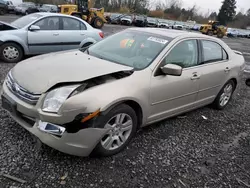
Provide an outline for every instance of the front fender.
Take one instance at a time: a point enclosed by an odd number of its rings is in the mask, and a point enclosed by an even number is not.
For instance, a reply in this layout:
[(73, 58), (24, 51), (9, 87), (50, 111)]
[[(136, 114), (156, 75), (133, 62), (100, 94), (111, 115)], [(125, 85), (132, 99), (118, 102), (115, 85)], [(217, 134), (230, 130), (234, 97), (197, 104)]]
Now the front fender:
[(23, 49), (25, 54), (29, 54), (29, 51), (27, 43), (22, 39), (19, 37), (15, 35), (9, 34), (5, 34), (1, 36), (0, 37), (0, 41), (2, 41), (2, 44), (8, 42), (14, 42), (20, 44)]
[(95, 39), (88, 37), (89, 38), (85, 38), (80, 44), (79, 47), (81, 48), (84, 44), (88, 43), (92, 43), (93, 44), (97, 42)]

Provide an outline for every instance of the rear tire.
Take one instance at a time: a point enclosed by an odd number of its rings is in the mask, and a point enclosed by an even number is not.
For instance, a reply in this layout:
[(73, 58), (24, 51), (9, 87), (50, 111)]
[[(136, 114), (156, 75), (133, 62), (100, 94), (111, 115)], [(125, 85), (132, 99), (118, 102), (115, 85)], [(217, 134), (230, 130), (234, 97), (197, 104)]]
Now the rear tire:
[(232, 98), (232, 96), (235, 90), (236, 86), (234, 82), (235, 81), (229, 80), (223, 87), (218, 94), (215, 100), (212, 104), (212, 107), (218, 110), (222, 110), (228, 105)]
[[(110, 132), (107, 133), (98, 144), (92, 153), (92, 155), (97, 156), (109, 156), (114, 155), (120, 152), (125, 149), (131, 140), (135, 135), (137, 130), (137, 116), (134, 110), (129, 106), (125, 104), (122, 104), (115, 107), (108, 112), (105, 116), (101, 117), (102, 118), (100, 122), (104, 122), (103, 123), (100, 128), (106, 128), (110, 127), (111, 128)], [(124, 117), (123, 120), (122, 119), (121, 121), (122, 117)], [(120, 123), (115, 123), (118, 122)]]
[(17, 63), (23, 59), (24, 54), (23, 50), (21, 46), (15, 43), (9, 42), (8, 43), (4, 43), (4, 44), (0, 46), (0, 60), (1, 58), (4, 62), (9, 63)]

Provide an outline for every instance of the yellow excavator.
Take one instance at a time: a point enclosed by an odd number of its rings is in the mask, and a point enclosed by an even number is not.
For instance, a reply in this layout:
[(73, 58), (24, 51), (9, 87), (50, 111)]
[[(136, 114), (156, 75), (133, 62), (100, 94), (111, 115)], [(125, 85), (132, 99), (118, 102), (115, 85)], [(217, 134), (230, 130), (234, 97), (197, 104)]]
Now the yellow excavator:
[(217, 35), (218, 38), (222, 38), (226, 35), (227, 29), (225, 26), (221, 25), (220, 24), (218, 21), (211, 21), (211, 20), (207, 23), (209, 24), (205, 24), (200, 27), (200, 31), (202, 34), (211, 35), (209, 36)]
[(104, 8), (100, 8), (98, 9), (93, 7), (95, 3), (95, 0), (75, 0), (75, 3), (73, 4), (66, 4), (60, 5), (58, 6), (59, 10), (60, 13), (75, 16), (81, 18), (87, 22), (95, 28), (101, 29), (103, 27), (104, 23), (107, 23), (107, 20), (105, 19), (104, 12)]

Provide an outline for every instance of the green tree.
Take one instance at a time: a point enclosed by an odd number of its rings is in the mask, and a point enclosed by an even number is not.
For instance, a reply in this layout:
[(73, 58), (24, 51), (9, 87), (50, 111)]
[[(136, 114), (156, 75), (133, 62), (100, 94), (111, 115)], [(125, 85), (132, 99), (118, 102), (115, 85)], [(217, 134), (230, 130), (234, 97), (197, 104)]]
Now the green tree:
[(236, 12), (236, 0), (224, 0), (222, 3), (222, 5), (219, 12), (218, 17), (218, 22), (219, 20), (221, 24), (227, 24), (227, 23), (232, 21), (234, 19)]

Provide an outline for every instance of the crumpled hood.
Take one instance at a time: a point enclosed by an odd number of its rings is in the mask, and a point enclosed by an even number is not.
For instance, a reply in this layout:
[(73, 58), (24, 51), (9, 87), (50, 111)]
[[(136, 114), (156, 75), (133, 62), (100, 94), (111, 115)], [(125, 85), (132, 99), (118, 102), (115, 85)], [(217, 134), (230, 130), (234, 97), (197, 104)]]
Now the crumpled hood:
[(83, 81), (100, 76), (121, 71), (125, 71), (132, 70), (133, 68), (126, 66), (121, 65), (104, 60), (85, 54), (78, 50), (69, 50), (71, 51), (60, 52), (48, 54), (43, 55), (34, 57), (23, 61), (17, 64), (12, 70), (12, 75), (18, 84), (30, 92), (37, 94), (40, 94), (45, 92), (53, 86), (59, 83), (79, 82)]
[[(18, 29), (18, 28), (6, 22), (0, 21), (0, 31), (9, 30), (14, 29)], [(0, 35), (1, 35), (5, 34), (1, 32)]]

